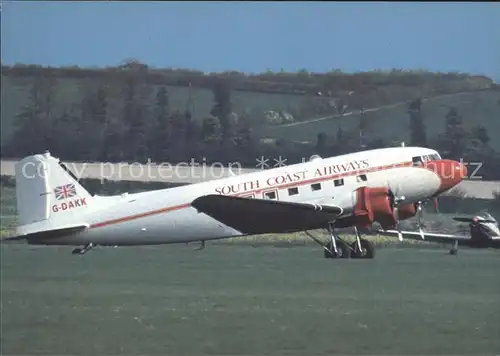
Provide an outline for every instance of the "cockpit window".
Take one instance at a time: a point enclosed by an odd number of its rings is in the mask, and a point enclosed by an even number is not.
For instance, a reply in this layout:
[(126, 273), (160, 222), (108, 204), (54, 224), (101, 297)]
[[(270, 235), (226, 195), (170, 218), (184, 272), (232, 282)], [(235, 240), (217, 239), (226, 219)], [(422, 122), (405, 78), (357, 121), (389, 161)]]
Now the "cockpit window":
[(412, 158), (412, 161), (414, 166), (421, 165), (425, 162), (440, 160), (441, 160), (441, 156), (437, 153), (432, 153), (434, 154), (430, 154), (421, 156), (416, 156)]
[(416, 166), (422, 165), (423, 161), (421, 156), (417, 156), (412, 158), (413, 165)]

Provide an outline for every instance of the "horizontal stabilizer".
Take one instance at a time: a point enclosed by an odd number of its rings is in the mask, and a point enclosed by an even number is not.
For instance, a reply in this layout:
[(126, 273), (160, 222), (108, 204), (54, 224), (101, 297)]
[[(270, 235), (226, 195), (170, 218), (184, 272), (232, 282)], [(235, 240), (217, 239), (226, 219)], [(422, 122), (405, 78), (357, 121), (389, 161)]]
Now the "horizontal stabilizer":
[(45, 240), (58, 238), (63, 237), (77, 233), (86, 229), (90, 225), (86, 224), (79, 224), (75, 225), (71, 225), (55, 229), (38, 231), (38, 232), (29, 233), (24, 235), (20, 235), (3, 239), (2, 241), (9, 241), (22, 240), (35, 241), (33, 240), (41, 241)]
[(200, 212), (204, 213), (224, 224), (244, 234), (282, 233), (287, 232), (301, 231), (326, 227), (328, 223), (339, 217), (343, 211), (341, 207), (313, 204), (289, 202), (265, 199), (258, 199), (219, 195), (206, 195), (196, 199), (190, 204)]

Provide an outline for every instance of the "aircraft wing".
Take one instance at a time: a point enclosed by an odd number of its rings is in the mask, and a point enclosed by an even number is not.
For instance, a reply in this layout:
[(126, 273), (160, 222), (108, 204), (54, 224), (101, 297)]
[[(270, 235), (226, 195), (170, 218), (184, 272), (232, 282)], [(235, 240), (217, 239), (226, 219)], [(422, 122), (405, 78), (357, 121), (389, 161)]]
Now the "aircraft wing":
[(341, 207), (313, 204), (288, 202), (273, 200), (247, 198), (219, 195), (206, 195), (196, 199), (190, 204), (199, 211), (208, 215), (222, 223), (235, 229), (244, 234), (252, 234), (281, 233), (316, 229), (325, 227), (327, 223), (332, 221), (339, 217), (343, 211)]
[[(452, 243), (456, 240), (461, 241), (466, 241), (470, 240), (470, 237), (465, 235), (459, 235), (447, 234), (424, 232), (424, 239), (422, 239), (420, 232), (416, 231), (401, 231), (403, 238), (411, 239), (413, 240), (428, 241), (442, 243)], [(382, 235), (394, 236), (398, 236), (398, 230), (379, 230), (376, 232)]]

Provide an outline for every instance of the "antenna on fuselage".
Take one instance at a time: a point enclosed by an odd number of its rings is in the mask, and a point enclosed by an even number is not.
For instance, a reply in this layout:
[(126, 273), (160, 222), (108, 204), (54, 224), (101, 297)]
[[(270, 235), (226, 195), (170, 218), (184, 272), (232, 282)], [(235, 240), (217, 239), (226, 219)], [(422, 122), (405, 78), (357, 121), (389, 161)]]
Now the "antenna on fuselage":
[(401, 143), (401, 147), (405, 147), (405, 143), (403, 140)]

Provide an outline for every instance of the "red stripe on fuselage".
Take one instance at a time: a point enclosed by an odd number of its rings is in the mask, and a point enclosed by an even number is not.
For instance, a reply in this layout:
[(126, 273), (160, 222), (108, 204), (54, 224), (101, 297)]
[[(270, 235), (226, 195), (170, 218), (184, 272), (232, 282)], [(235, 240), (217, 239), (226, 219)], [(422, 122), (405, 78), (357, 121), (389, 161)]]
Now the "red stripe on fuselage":
[(184, 204), (175, 206), (168, 207), (156, 210), (151, 211), (138, 214), (110, 220), (90, 225), (90, 228), (97, 228), (115, 224), (146, 217), (158, 214), (165, 213), (186, 208), (190, 206), (189, 202), (188, 204)]
[[(300, 186), (313, 183), (317, 183), (329, 180), (338, 179), (355, 175), (365, 174), (380, 171), (384, 171), (393, 168), (413, 167), (413, 162), (403, 162), (400, 163), (376, 167), (348, 172), (333, 175), (314, 178), (304, 180), (292, 183), (290, 183), (252, 190), (249, 190), (242, 193), (232, 194), (234, 196), (250, 194), (252, 193), (256, 194), (271, 190), (277, 190)], [(90, 228), (97, 228), (120, 223), (146, 217), (158, 214), (166, 213), (190, 207), (191, 203), (186, 203), (184, 204), (167, 207), (160, 209), (133, 215), (97, 223), (90, 225)], [(426, 168), (421, 166), (417, 166), (414, 168)]]

